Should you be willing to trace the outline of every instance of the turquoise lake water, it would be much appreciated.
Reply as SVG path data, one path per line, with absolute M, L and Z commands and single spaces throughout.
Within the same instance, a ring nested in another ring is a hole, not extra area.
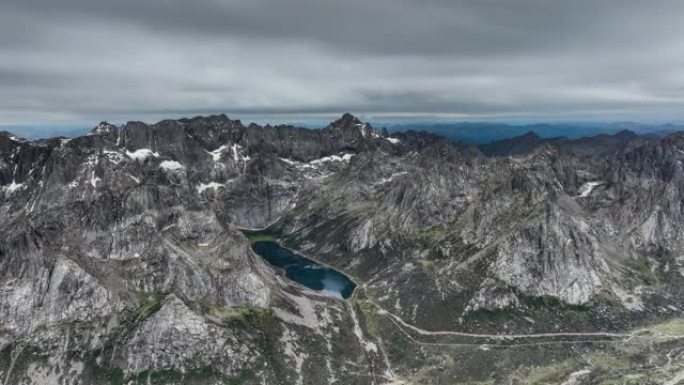
M 347 276 L 338 271 L 326 266 L 320 264 L 279 245 L 278 243 L 270 241 L 259 241 L 252 245 L 253 250 L 272 265 L 283 270 L 288 278 L 301 284 L 311 289 L 322 292 L 335 297 L 348 299 L 351 296 L 356 286 Z

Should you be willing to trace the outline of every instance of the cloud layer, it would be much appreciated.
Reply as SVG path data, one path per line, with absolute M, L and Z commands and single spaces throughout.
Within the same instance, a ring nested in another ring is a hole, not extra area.
M 370 116 L 401 116 L 556 120 L 579 119 L 681 120 L 684 103 L 684 41 L 679 30 L 684 23 L 684 1 L 585 0 L 565 1 L 529 0 L 363 0 L 194 0 L 128 0 L 106 1 L 78 0 L 4 0 L 0 5 L 0 125 L 140 119 L 144 120 L 218 112 L 250 116 L 291 116 L 294 120 L 349 111 Z

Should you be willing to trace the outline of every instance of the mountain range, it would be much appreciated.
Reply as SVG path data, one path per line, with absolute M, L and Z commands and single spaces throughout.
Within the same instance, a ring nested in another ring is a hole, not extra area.
M 544 384 L 676 384 L 684 378 L 684 231 L 684 134 L 673 128 L 656 134 L 622 130 L 586 137 L 543 137 L 531 132 L 517 137 L 477 144 L 451 140 L 434 132 L 378 130 L 348 113 L 321 129 L 245 124 L 222 115 L 116 126 L 103 122 L 82 137 L 28 140 L 0 132 L 0 383 L 5 384 Z M 358 286 L 350 299 L 335 298 L 293 282 L 251 250 L 256 237 L 271 240 L 347 275 Z

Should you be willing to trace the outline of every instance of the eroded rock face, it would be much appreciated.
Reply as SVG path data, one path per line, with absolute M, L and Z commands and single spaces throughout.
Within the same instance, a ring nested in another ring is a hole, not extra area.
M 184 362 L 201 367 L 216 365 L 220 366 L 223 373 L 234 374 L 256 362 L 260 354 L 257 348 L 257 343 L 246 333 L 232 333 L 230 329 L 212 323 L 191 309 L 175 295 L 171 294 L 162 301 L 160 309 L 143 321 L 121 343 L 114 358 L 114 363 L 124 368 L 126 372 L 137 373 L 162 368 L 182 367 Z
M 620 134 L 592 139 L 539 141 L 510 157 L 487 157 L 473 153 L 471 148 L 442 142 L 425 134 L 407 133 L 397 135 L 396 152 L 362 152 L 353 158 L 348 169 L 311 190 L 301 189 L 295 209 L 281 223 L 282 230 L 299 240 L 302 247 L 369 280 L 368 288 L 385 305 L 428 328 L 467 325 L 468 315 L 477 309 L 528 308 L 533 314 L 548 296 L 569 306 L 613 303 L 602 313 L 619 315 L 622 311 L 673 312 L 682 305 L 672 294 L 681 292 L 682 275 L 668 273 L 681 253 L 681 163 L 684 155 L 679 134 L 658 138 Z M 634 306 L 633 298 L 655 298 L 651 306 Z M 656 280 L 668 288 L 643 290 Z M 490 280 L 496 280 L 496 290 L 491 290 Z M 660 300 L 671 305 L 670 311 Z M 444 320 L 446 307 L 450 316 Z
M 365 384 L 391 380 L 391 361 L 369 332 L 356 306 L 299 290 L 254 255 L 239 228 L 270 228 L 297 248 L 358 277 L 364 295 L 410 322 L 429 329 L 498 328 L 498 323 L 478 324 L 482 312 L 499 312 L 503 324 L 514 328 L 521 317 L 505 317 L 507 310 L 544 318 L 533 327 L 543 331 L 562 322 L 566 312 L 582 305 L 607 317 L 627 311 L 632 318 L 682 308 L 684 258 L 682 224 L 684 140 L 680 133 L 661 138 L 620 134 L 572 141 L 525 137 L 487 147 L 488 158 L 472 146 L 449 142 L 432 134 L 411 132 L 388 136 L 348 114 L 319 131 L 287 126 L 246 126 L 223 115 L 146 124 L 134 121 L 120 127 L 102 123 L 87 136 L 70 139 L 57 138 L 30 142 L 0 133 L 0 378 L 9 383 L 83 382 L 106 383 L 115 378 L 182 383 L 186 378 L 207 383 L 237 379 L 275 383 L 334 383 L 344 376 Z M 578 327 L 597 327 L 589 319 Z
M 96 319 L 104 317 L 123 309 L 123 305 L 118 298 L 94 278 L 72 261 L 59 256 L 49 270 L 43 269 L 36 271 L 38 279 L 23 279 L 6 282 L 3 288 L 3 296 L 7 304 L 13 304 L 17 306 L 4 306 L 2 315 L 3 325 L 8 331 L 22 335 L 28 334 L 35 328 L 46 327 L 55 324 L 75 322 L 90 322 Z
M 544 218 L 524 226 L 517 234 L 506 236 L 497 247 L 496 257 L 489 271 L 499 280 L 528 294 L 538 296 L 551 295 L 571 304 L 581 304 L 587 302 L 602 289 L 603 279 L 609 278 L 610 270 L 606 262 L 599 254 L 598 242 L 592 236 L 589 224 L 578 218 L 563 215 L 555 210 L 544 214 Z
M 339 342 L 352 327 L 346 308 L 335 300 L 324 300 L 301 315 L 297 303 L 309 296 L 276 277 L 275 271 L 254 254 L 238 227 L 258 228 L 268 225 L 292 208 L 293 197 L 309 178 L 327 178 L 345 168 L 357 148 L 370 148 L 373 140 L 386 140 L 353 117 L 346 117 L 320 132 L 291 127 L 247 127 L 224 116 L 158 122 L 155 126 L 132 122 L 120 127 L 102 123 L 86 137 L 29 142 L 0 134 L 0 258 L 0 344 L 4 355 L 0 367 L 6 383 L 27 383 L 83 381 L 101 383 L 113 378 L 163 377 L 173 382 L 185 377 L 209 382 L 248 377 L 288 384 L 308 376 L 324 383 L 347 371 L 341 357 L 331 360 L 333 344 L 342 344 L 350 359 L 363 354 L 358 341 Z M 349 376 L 372 377 L 377 365 L 372 364 L 374 358 L 363 358 L 365 365 Z M 299 352 L 319 349 L 323 354 L 300 357 Z M 315 327 L 317 337 L 309 339 L 307 327 Z M 308 325 L 300 325 L 295 317 L 307 317 Z M 283 296 L 282 289 L 297 293 Z

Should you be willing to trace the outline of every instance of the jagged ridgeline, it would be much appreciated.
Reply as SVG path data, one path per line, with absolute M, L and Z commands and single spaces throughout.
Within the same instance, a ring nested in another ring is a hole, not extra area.
M 248 125 L 224 115 L 118 126 L 102 123 L 87 136 L 29 141 L 0 132 L 0 384 L 552 384 L 675 383 L 684 376 L 684 323 L 679 318 L 684 307 L 684 135 L 642 136 L 628 132 L 578 139 L 544 139 L 532 134 L 476 147 L 423 132 L 386 133 L 348 114 L 322 129 Z M 311 289 L 288 278 L 287 269 L 272 266 L 251 248 L 271 241 L 297 255 L 338 272 L 355 284 L 344 296 Z

